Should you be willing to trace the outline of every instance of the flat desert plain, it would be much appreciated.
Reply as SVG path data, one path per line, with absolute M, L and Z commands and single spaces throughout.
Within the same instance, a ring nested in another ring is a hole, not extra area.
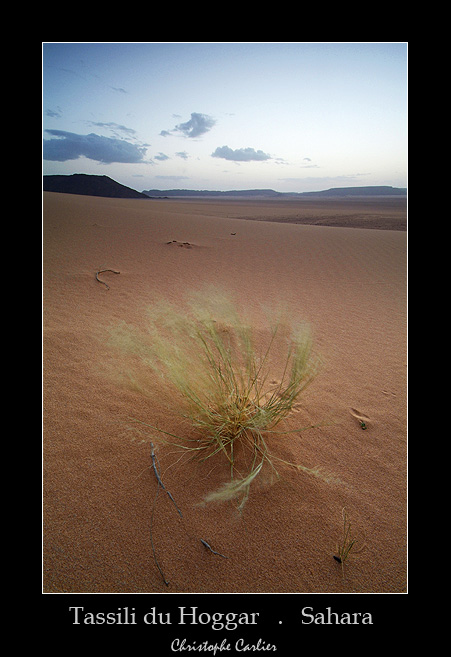
M 43 587 L 44 593 L 344 593 L 402 593 L 407 591 L 407 434 L 406 333 L 407 243 L 405 199 L 338 199 L 293 201 L 161 199 L 143 200 L 111 199 L 44 192 L 43 199 Z M 155 386 L 154 396 L 146 396 L 124 383 L 119 374 L 127 370 L 129 357 L 111 347 L 109 330 L 123 322 L 144 328 L 147 309 L 157 295 L 182 309 L 193 293 L 208 288 L 228 291 L 263 333 L 268 309 L 282 307 L 309 324 L 323 366 L 287 421 L 292 432 L 273 437 L 275 453 L 287 461 L 323 469 L 334 476 L 329 483 L 285 465 L 278 466 L 279 478 L 270 482 L 263 476 L 254 484 L 241 514 L 233 503 L 203 503 L 204 495 L 226 480 L 228 469 L 219 458 L 208 463 L 185 459 L 172 447 L 162 444 L 155 432 L 135 420 L 171 430 L 174 424 Z M 334 558 L 343 533 L 343 508 L 361 549 L 350 555 L 343 568 Z M 159 487 L 152 467 L 150 443 L 154 444 L 162 480 L 184 514 L 181 518 L 168 496 Z

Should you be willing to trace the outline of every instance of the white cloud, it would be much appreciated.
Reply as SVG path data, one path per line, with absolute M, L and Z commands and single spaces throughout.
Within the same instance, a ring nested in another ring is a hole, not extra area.
M 174 129 L 170 130 L 162 130 L 159 135 L 165 137 L 178 132 L 189 138 L 196 138 L 208 132 L 217 122 L 211 117 L 205 114 L 193 112 L 195 113 L 191 113 L 191 118 L 186 122 L 176 125 Z
M 191 118 L 189 121 L 177 125 L 175 130 L 182 132 L 186 137 L 193 138 L 199 137 L 207 132 L 215 125 L 216 121 L 211 117 L 207 115 L 199 113 L 191 113 Z
M 121 139 L 105 137 L 92 133 L 84 135 L 58 130 L 45 130 L 56 139 L 44 140 L 43 149 L 43 160 L 57 161 L 61 162 L 78 159 L 81 155 L 92 160 L 104 163 L 133 163 L 144 162 L 146 147 L 138 146 Z
M 225 145 L 221 147 L 217 147 L 215 151 L 210 155 L 213 157 L 221 158 L 232 161 L 244 162 L 251 161 L 263 161 L 271 159 L 270 155 L 265 153 L 261 150 L 256 150 L 253 148 L 243 148 L 234 150 Z

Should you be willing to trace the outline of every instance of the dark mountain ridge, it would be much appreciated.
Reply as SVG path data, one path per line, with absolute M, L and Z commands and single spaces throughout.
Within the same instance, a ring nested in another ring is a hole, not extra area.
M 102 176 L 83 174 L 74 174 L 72 175 L 45 175 L 43 178 L 43 190 L 45 191 L 114 198 L 149 198 L 148 196 L 133 189 L 123 185 L 106 176 Z

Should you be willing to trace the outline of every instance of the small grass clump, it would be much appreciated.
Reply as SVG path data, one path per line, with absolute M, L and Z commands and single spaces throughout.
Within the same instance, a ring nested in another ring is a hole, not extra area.
M 269 328 L 258 330 L 239 313 L 229 299 L 218 294 L 208 295 L 204 293 L 187 308 L 182 310 L 170 304 L 160 302 L 153 305 L 148 315 L 146 331 L 140 333 L 124 325 L 115 334 L 121 346 L 126 346 L 136 358 L 137 367 L 129 373 L 129 380 L 142 392 L 149 393 L 158 381 L 160 393 L 164 389 L 167 393 L 167 404 L 175 407 L 188 422 L 188 428 L 179 435 L 145 422 L 146 426 L 155 429 L 169 441 L 205 460 L 222 453 L 230 467 L 230 481 L 206 497 L 207 501 L 219 501 L 240 498 L 240 508 L 246 500 L 252 483 L 267 463 L 276 472 L 273 460 L 278 460 L 269 449 L 268 440 L 281 432 L 279 427 L 291 412 L 300 396 L 315 375 L 318 366 L 312 354 L 312 339 L 308 326 L 302 325 L 294 328 L 281 320 L 271 323 Z M 319 474 L 318 470 L 295 466 L 313 474 Z
M 343 530 L 341 539 L 337 546 L 337 555 L 334 555 L 334 559 L 340 563 L 342 567 L 342 574 L 344 579 L 344 566 L 351 553 L 357 554 L 364 549 L 364 544 L 358 544 L 357 538 L 351 534 L 351 524 L 348 518 L 347 513 L 345 508 L 342 509 L 343 525 Z

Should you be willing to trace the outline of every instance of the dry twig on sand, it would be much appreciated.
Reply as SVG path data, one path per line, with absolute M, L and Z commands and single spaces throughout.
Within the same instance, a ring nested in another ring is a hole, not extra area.
M 158 484 L 153 506 L 150 525 L 150 537 L 154 559 L 157 567 L 166 586 L 169 586 L 169 583 L 165 576 L 163 571 L 158 561 L 154 544 L 152 530 L 154 514 L 156 502 L 159 493 L 160 487 L 166 492 L 173 503 L 178 513 L 182 517 L 182 513 L 170 492 L 165 487 L 163 483 L 159 472 L 157 460 L 153 443 L 150 443 L 151 447 L 151 457 L 153 470 Z
M 154 447 L 153 443 L 149 443 L 151 444 L 151 452 L 152 466 L 159 485 L 167 494 L 173 503 L 177 511 L 181 517 L 183 517 L 181 511 L 177 505 L 171 493 L 167 490 L 162 481 L 160 475 L 158 471 L 155 453 Z
M 200 539 L 202 544 L 214 554 L 215 554 L 224 558 L 228 558 L 228 557 L 218 552 L 211 548 L 211 547 L 205 540 L 201 539 Z
M 102 269 L 98 271 L 97 271 L 95 277 L 96 275 L 96 280 L 100 283 L 104 284 L 106 286 L 107 290 L 110 289 L 107 283 L 103 281 L 98 278 L 98 275 L 104 272 L 111 272 L 117 274 L 121 273 L 120 272 L 115 270 L 109 269 Z

